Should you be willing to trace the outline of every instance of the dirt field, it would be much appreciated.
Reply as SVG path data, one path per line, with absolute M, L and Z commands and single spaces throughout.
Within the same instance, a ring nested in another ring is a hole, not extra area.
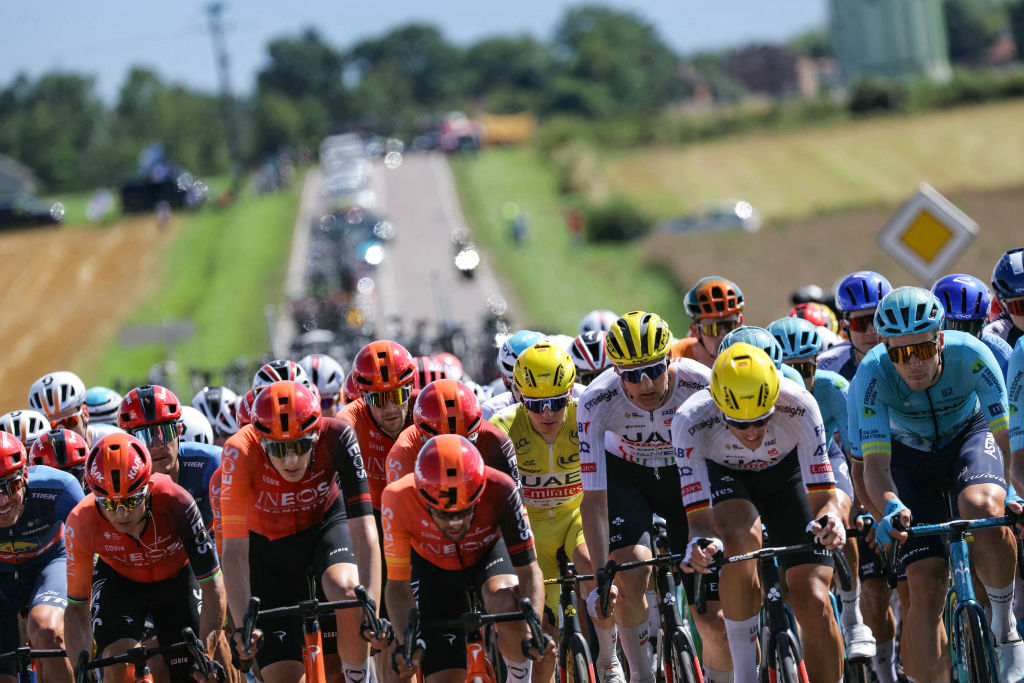
M 895 211 L 895 205 L 840 213 L 795 222 L 770 224 L 757 233 L 732 233 L 652 236 L 645 245 L 646 254 L 652 261 L 669 269 L 684 288 L 702 277 L 717 274 L 733 279 L 741 287 L 747 302 L 746 323 L 765 324 L 785 314 L 790 306 L 790 292 L 802 284 L 815 283 L 829 290 L 839 277 L 858 269 L 871 269 L 886 275 L 894 286 L 932 284 L 921 283 L 878 246 L 876 236 Z M 980 235 L 952 267 L 954 272 L 965 272 L 988 282 L 996 259 L 1009 248 L 1024 246 L 1024 186 L 1011 190 L 951 194 L 947 197 L 980 224 Z
M 0 233 L 0 251 L 4 256 L 4 265 L 0 272 L 0 288 L 5 300 L 0 350 L 0 413 L 27 407 L 27 395 L 32 382 L 47 372 L 64 369 L 75 370 L 89 381 L 87 364 L 103 350 L 152 283 L 159 282 L 161 271 L 160 253 L 173 238 L 176 225 L 160 233 L 152 216 L 126 219 L 110 227 L 38 229 Z

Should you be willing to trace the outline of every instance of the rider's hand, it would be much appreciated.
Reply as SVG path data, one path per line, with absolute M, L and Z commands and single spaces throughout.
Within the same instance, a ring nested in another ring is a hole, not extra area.
M 527 648 L 528 638 L 523 644 L 523 651 L 526 656 L 533 661 L 535 661 L 546 657 L 553 660 L 555 653 L 555 644 L 553 639 L 545 636 L 543 646 L 539 651 L 536 647 L 531 647 Z
M 687 545 L 684 557 L 680 566 L 684 572 L 689 573 L 696 571 L 702 573 L 712 573 L 715 554 L 724 549 L 724 543 L 720 539 L 712 537 L 705 538 L 701 537 L 693 537 Z
M 236 629 L 231 638 L 231 644 L 238 656 L 243 662 L 254 658 L 257 651 L 262 640 L 262 630 L 258 629 L 253 629 L 248 646 L 249 650 L 247 654 L 246 647 L 242 639 L 242 633 L 241 629 Z
M 811 521 L 807 526 L 806 530 L 810 533 L 814 535 L 818 543 L 824 548 L 830 550 L 840 549 L 846 543 L 846 537 L 845 526 L 836 514 L 829 512 L 824 517 L 825 521 L 824 525 L 820 524 L 818 519 Z
M 591 591 L 586 600 L 587 610 L 592 619 L 601 620 L 611 617 L 613 613 L 618 591 L 617 587 L 613 584 L 610 589 L 606 613 L 602 615 L 598 613 L 599 607 L 599 589 L 597 588 Z
M 873 544 L 877 523 L 872 514 L 868 511 L 864 511 L 855 518 L 855 528 L 862 533 L 862 538 L 869 544 Z M 867 529 L 866 534 L 864 529 Z
M 389 621 L 385 619 L 379 619 L 381 629 L 380 632 L 374 632 L 370 627 L 369 623 L 363 622 L 361 626 L 361 637 L 370 644 L 372 650 L 379 652 L 387 649 L 394 640 L 394 635 Z
M 887 504 L 882 519 L 876 524 L 875 544 L 883 550 L 887 550 L 894 541 L 901 544 L 907 540 L 908 536 L 905 531 L 898 531 L 895 527 L 894 521 L 897 520 L 904 530 L 911 525 L 912 518 L 911 511 L 897 498 L 892 498 Z
M 1012 527 L 1016 535 L 1020 538 L 1024 539 L 1024 520 L 1020 519 L 1024 511 L 1024 499 L 1016 492 L 1015 487 L 1009 486 L 1005 500 L 1005 514 L 1012 519 L 1021 520 L 1014 523 Z
M 406 661 L 404 647 L 400 645 L 393 650 L 391 656 L 393 669 L 401 679 L 409 679 L 416 675 L 417 669 L 419 668 L 423 654 L 422 641 L 419 641 L 414 645 L 415 649 L 412 655 L 412 666 L 409 666 Z

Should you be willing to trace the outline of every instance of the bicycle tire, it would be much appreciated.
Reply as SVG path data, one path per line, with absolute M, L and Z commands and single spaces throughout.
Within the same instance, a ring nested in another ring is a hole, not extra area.
M 668 666 L 672 673 L 672 683 L 703 683 L 703 677 L 692 640 L 682 627 L 677 627 L 669 640 Z
M 868 669 L 869 665 L 867 661 L 862 661 L 844 660 L 844 683 L 870 683 L 871 678 Z
M 565 679 L 566 683 L 598 683 L 592 662 L 587 653 L 583 651 L 577 646 L 570 645 L 566 660 Z
M 977 605 L 967 604 L 962 611 L 958 626 L 964 657 L 964 661 L 970 682 L 987 683 L 997 681 L 998 669 L 994 668 L 994 662 L 989 659 L 988 650 L 985 646 L 986 635 L 982 619 L 985 617 Z
M 774 646 L 775 667 L 778 683 L 808 683 L 802 660 L 798 660 L 798 656 L 788 633 L 776 639 Z

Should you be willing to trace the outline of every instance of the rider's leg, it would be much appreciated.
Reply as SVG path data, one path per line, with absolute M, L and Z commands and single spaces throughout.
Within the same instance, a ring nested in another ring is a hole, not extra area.
M 790 589 L 788 598 L 795 617 L 801 628 L 805 663 L 809 681 L 839 681 L 842 676 L 843 659 L 842 640 L 832 607 L 829 592 L 833 571 L 830 567 L 816 564 L 803 564 L 787 568 L 785 576 Z
M 937 557 L 926 557 L 908 565 L 906 569 L 908 603 L 904 603 L 901 656 L 906 673 L 915 680 L 923 682 L 946 680 L 950 669 L 950 660 L 945 629 L 942 624 L 942 615 L 948 584 L 948 573 L 945 560 Z
M 722 567 L 719 578 L 719 592 L 734 676 L 736 683 L 756 681 L 758 617 L 761 602 L 760 595 L 760 586 L 754 562 L 743 562 Z M 724 543 L 723 553 L 728 556 L 750 552 L 761 548 L 761 522 L 756 509 L 749 500 L 735 498 L 716 503 L 712 509 L 715 531 Z

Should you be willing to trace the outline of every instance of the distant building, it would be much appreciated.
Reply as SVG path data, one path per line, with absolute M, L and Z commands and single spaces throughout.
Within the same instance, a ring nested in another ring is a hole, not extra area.
M 830 0 L 832 38 L 839 63 L 842 82 L 850 86 L 865 77 L 874 76 L 905 80 L 924 77 L 941 82 L 948 80 L 951 75 L 942 0 Z
M 798 55 L 791 49 L 785 46 L 761 44 L 748 46 L 730 54 L 725 60 L 724 69 L 729 76 L 742 83 L 751 93 L 776 97 L 792 95 L 799 93 Z

